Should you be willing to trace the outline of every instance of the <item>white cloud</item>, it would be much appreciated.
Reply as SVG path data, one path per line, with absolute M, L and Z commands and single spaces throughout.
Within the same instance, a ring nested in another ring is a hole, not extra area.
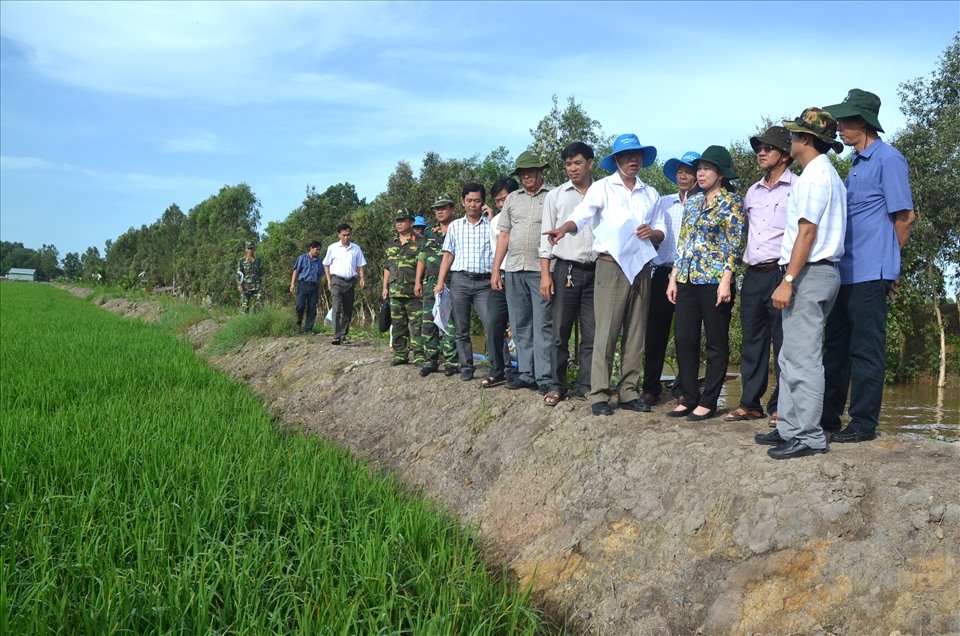
M 47 169 L 54 168 L 54 165 L 42 159 L 33 157 L 20 157 L 4 155 L 0 157 L 0 171 L 16 170 Z

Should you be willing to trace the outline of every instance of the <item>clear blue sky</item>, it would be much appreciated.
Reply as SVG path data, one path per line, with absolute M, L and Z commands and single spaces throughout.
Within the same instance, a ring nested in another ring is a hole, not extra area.
M 398 160 L 408 160 L 417 171 L 425 152 L 433 150 L 450 159 L 486 154 L 503 144 L 515 157 L 531 141 L 529 131 L 550 110 L 552 94 L 575 97 L 608 134 L 636 132 L 643 143 L 657 146 L 662 158 L 748 138 L 764 118 L 796 117 L 804 107 L 838 102 L 854 86 L 877 93 L 884 100 L 879 118 L 889 136 L 904 124 L 896 91 L 901 82 L 930 74 L 960 26 L 960 2 L 526 3 L 286 3 L 3 2 L 0 9 L 0 238 L 34 248 L 53 243 L 63 255 L 113 240 L 128 228 L 153 223 L 172 202 L 186 211 L 226 185 L 247 182 L 262 202 L 263 222 L 283 219 L 302 202 L 308 183 L 320 190 L 347 180 L 369 201 L 383 190 Z

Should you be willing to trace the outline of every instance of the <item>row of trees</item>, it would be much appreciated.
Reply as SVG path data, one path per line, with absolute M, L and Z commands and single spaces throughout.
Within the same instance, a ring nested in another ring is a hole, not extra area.
M 264 261 L 267 297 L 281 303 L 287 296 L 293 262 L 311 240 L 333 243 L 336 239 L 335 227 L 346 220 L 354 227 L 354 240 L 364 249 L 373 281 L 382 269 L 384 248 L 393 233 L 392 215 L 398 207 L 407 207 L 431 219 L 430 206 L 435 196 L 443 191 L 458 199 L 461 184 L 473 180 L 490 185 L 513 170 L 513 157 L 502 145 L 482 158 L 444 159 L 432 151 L 425 154 L 417 175 L 408 161 L 400 161 L 387 181 L 386 189 L 371 202 L 361 199 L 351 183 L 334 184 L 321 193 L 308 185 L 303 202 L 283 220 L 270 222 L 259 236 L 260 202 L 246 183 L 225 187 L 184 214 L 174 203 L 152 224 L 130 229 L 113 241 L 107 241 L 104 259 L 95 247 L 82 254 L 68 253 L 61 264 L 56 247 L 45 245 L 35 252 L 17 244 L 2 243 L 2 267 L 37 267 L 49 274 L 91 280 L 99 276 L 117 284 L 171 287 L 188 296 L 208 298 L 220 304 L 236 303 L 235 270 L 245 240 L 259 240 L 258 254 Z M 909 125 L 887 141 L 902 150 L 909 163 L 918 221 L 903 256 L 904 265 L 899 298 L 892 305 L 889 323 L 888 367 L 892 381 L 935 371 L 942 375 L 947 367 L 947 325 L 940 309 L 951 276 L 956 283 L 960 261 L 960 204 L 955 186 L 960 180 L 960 35 L 944 53 L 933 76 L 901 84 L 900 97 Z M 530 148 L 550 161 L 545 180 L 555 185 L 565 180 L 560 152 L 569 142 L 587 141 L 601 158 L 610 151 L 613 139 L 571 96 L 562 109 L 555 95 L 551 110 L 531 131 Z M 730 148 L 741 191 L 762 176 L 747 138 L 774 122 L 764 120 Z M 372 317 L 380 301 L 380 285 L 372 284 L 357 297 L 359 314 Z M 640 174 L 642 179 L 664 193 L 675 187 L 662 175 L 663 157 Z M 832 157 L 842 177 L 849 171 L 849 160 Z M 595 162 L 595 179 L 604 176 Z M 960 371 L 956 354 L 952 371 Z

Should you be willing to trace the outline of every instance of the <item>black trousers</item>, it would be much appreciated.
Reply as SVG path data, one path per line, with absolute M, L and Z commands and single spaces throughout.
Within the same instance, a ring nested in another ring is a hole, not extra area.
M 742 395 L 739 405 L 746 409 L 763 411 L 762 401 L 768 387 L 770 352 L 771 343 L 773 345 L 775 377 L 777 381 L 766 406 L 768 414 L 777 411 L 780 372 L 779 357 L 783 339 L 782 326 L 782 312 L 773 307 L 771 297 L 783 278 L 781 271 L 779 267 L 767 272 L 746 269 L 741 286 L 740 311 L 742 334 L 741 359 L 741 373 Z
M 487 343 L 487 355 L 491 366 L 490 377 L 513 379 L 515 373 L 511 361 L 506 332 L 509 320 L 507 303 L 505 290 L 491 290 L 487 303 L 487 331 L 486 335 Z
M 643 393 L 658 396 L 662 394 L 663 386 L 661 381 L 670 334 L 670 329 L 674 319 L 675 307 L 666 296 L 671 266 L 658 266 L 654 268 L 651 283 L 651 294 L 645 341 L 644 368 L 642 389 Z M 681 391 L 678 379 L 673 385 L 671 392 L 674 397 L 680 397 Z
M 312 332 L 317 313 L 318 296 L 318 284 L 314 282 L 299 281 L 297 289 L 296 304 L 297 323 L 298 328 L 306 315 L 306 320 L 303 324 L 303 332 L 307 333 Z
M 594 281 L 595 269 L 590 266 L 586 267 L 558 258 L 552 277 L 554 285 L 553 312 L 553 345 L 551 351 L 551 369 L 552 379 L 551 389 L 566 395 L 568 389 L 567 376 L 570 354 L 569 343 L 574 324 L 579 318 L 581 339 L 579 346 L 579 371 L 576 390 L 585 397 L 590 392 L 591 380 L 591 371 L 596 325 L 594 309 Z M 567 287 L 568 274 L 572 287 Z
M 716 408 L 729 361 L 729 327 L 735 294 L 735 286 L 731 284 L 731 300 L 717 307 L 717 284 L 704 284 L 678 283 L 675 322 L 675 337 L 683 402 L 686 406 L 700 406 L 711 409 Z M 706 335 L 706 369 L 703 391 L 699 391 L 699 379 L 701 327 Z
M 885 375 L 887 299 L 890 281 L 878 280 L 840 286 L 839 294 L 826 323 L 824 341 L 824 373 L 825 381 L 824 404 L 821 422 L 825 428 L 835 429 L 840 425 L 849 390 L 849 428 L 854 431 L 875 434 L 881 408 Z

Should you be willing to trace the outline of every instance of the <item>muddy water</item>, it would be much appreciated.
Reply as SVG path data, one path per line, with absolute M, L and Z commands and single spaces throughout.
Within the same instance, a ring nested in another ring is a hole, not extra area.
M 941 437 L 947 440 L 960 439 L 960 392 L 956 388 L 939 390 L 935 387 L 916 384 L 901 384 L 885 386 L 880 419 L 880 433 L 898 434 L 916 438 L 936 438 Z M 721 394 L 721 407 L 734 408 L 738 405 L 741 392 L 741 386 L 738 378 L 725 384 Z M 739 374 L 739 369 L 731 369 L 730 373 L 734 375 Z M 772 376 L 768 385 L 772 387 L 774 381 Z

